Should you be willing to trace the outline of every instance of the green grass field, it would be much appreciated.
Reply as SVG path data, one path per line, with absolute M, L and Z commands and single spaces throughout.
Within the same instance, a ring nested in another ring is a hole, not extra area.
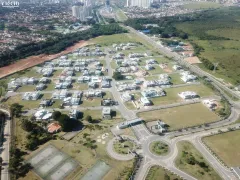
M 240 155 L 239 150 L 240 146 L 239 141 L 240 136 L 240 132 L 239 130 L 237 131 L 233 131 L 225 133 L 207 137 L 206 136 L 203 140 L 218 156 L 222 160 L 230 167 L 240 166 Z
M 196 10 L 201 9 L 205 9 L 218 8 L 222 6 L 218 3 L 210 2 L 190 2 L 182 6 L 183 8 Z
M 130 34 L 114 34 L 116 35 L 103 36 L 97 37 L 91 40 L 90 39 L 90 43 L 94 43 L 106 46 L 109 46 L 115 43 L 121 43 L 134 42 L 138 42 L 133 38 L 129 38 L 131 37 Z
M 115 9 L 116 13 L 116 17 L 118 21 L 122 22 L 127 20 L 128 18 L 121 9 L 120 9 L 116 7 Z
M 162 120 L 164 122 L 169 125 L 169 130 L 173 130 L 182 128 L 194 126 L 206 123 L 213 122 L 220 119 L 219 118 L 214 112 L 213 112 L 206 108 L 203 104 L 199 103 L 195 104 L 182 106 L 166 109 L 152 111 L 139 113 L 138 114 L 139 117 L 146 121 Z
M 239 47 L 240 49 L 240 24 L 238 23 L 240 18 L 240 9 L 236 7 L 226 7 L 210 11 L 206 11 L 201 13 L 202 16 L 194 21 L 188 22 L 175 23 L 176 28 L 190 34 L 189 39 L 198 45 L 205 49 L 200 53 L 199 57 L 206 58 L 212 62 L 216 63 L 217 61 L 219 64 L 218 69 L 214 75 L 228 82 L 235 84 L 239 84 L 240 82 L 239 75 L 240 77 L 240 62 L 238 58 L 240 55 Z M 201 68 L 204 65 L 200 65 Z M 207 72 L 214 73 L 209 71 Z M 227 38 L 229 39 L 222 39 Z
M 220 177 L 208 163 L 203 157 L 197 149 L 190 143 L 186 141 L 182 141 L 177 144 L 178 148 L 178 155 L 175 162 L 176 166 L 181 170 L 193 176 L 199 180 L 218 180 L 222 179 Z M 199 163 L 204 163 L 204 165 L 200 166 Z M 188 163 L 191 162 L 191 164 Z
M 146 180 L 166 180 L 164 179 L 173 180 L 180 180 L 181 178 L 167 170 L 162 168 L 163 167 L 157 166 L 152 166 L 150 169 L 146 178 Z
M 209 88 L 208 87 L 201 84 L 202 85 L 194 85 L 182 87 L 173 88 L 169 88 L 165 89 L 165 90 L 167 94 L 166 96 L 154 98 L 151 99 L 154 105 L 161 105 L 174 103 L 178 102 L 183 101 L 178 95 L 178 93 L 186 91 L 193 91 L 197 93 L 200 97 L 206 97 L 214 95 L 214 92 Z

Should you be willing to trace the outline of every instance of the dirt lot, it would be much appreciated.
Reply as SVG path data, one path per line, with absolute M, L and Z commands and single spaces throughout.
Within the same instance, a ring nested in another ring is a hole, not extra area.
M 88 43 L 84 41 L 79 41 L 79 42 L 63 51 L 57 54 L 49 55 L 42 54 L 37 56 L 31 56 L 27 58 L 19 60 L 16 62 L 8 66 L 0 68 L 0 78 L 2 78 L 6 76 L 14 73 L 34 66 L 42 63 L 56 58 L 65 54 L 67 54 L 77 49 L 87 45 Z
M 197 64 L 201 63 L 201 62 L 198 57 L 194 56 L 195 57 L 190 57 L 183 59 L 186 61 L 191 64 Z

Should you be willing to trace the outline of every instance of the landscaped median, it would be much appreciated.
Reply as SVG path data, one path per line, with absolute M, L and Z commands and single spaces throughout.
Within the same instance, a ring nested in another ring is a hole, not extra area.
M 163 142 L 159 141 L 154 141 L 156 142 L 152 142 L 150 145 L 150 151 L 154 154 L 159 156 L 163 156 L 168 154 L 169 152 L 169 148 L 167 144 Z
M 146 180 L 164 180 L 162 179 L 171 180 L 180 180 L 181 178 L 167 170 L 159 166 L 155 165 L 156 166 L 152 166 L 150 169 L 146 178 Z

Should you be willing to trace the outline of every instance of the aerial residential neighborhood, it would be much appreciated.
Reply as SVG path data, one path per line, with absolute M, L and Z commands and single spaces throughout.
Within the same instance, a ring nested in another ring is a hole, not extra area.
M 69 1 L 61 0 L 59 1 L 24 1 L 10 3 L 3 1 L 0 7 L 0 123 L 1 130 L 0 157 L 1 180 L 73 180 L 77 179 L 86 180 L 178 180 L 182 179 L 191 180 L 240 180 L 240 157 L 239 153 L 240 123 L 240 105 L 238 49 L 240 11 L 238 1 L 185 1 L 131 0 L 122 1 L 108 0 L 93 0 Z

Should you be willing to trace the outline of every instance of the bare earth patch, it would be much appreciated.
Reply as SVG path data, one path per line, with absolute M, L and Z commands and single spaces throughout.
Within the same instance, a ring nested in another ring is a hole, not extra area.
M 79 42 L 63 51 L 57 54 L 49 55 L 42 54 L 37 56 L 31 56 L 24 59 L 19 60 L 11 65 L 0 68 L 0 78 L 2 78 L 9 75 L 22 70 L 35 66 L 42 63 L 46 61 L 52 60 L 61 56 L 65 54 L 67 54 L 77 49 L 87 45 L 88 43 L 84 41 L 79 41 Z
M 194 56 L 195 57 L 190 57 L 183 59 L 186 61 L 191 64 L 196 64 L 201 63 L 201 62 L 198 57 Z

